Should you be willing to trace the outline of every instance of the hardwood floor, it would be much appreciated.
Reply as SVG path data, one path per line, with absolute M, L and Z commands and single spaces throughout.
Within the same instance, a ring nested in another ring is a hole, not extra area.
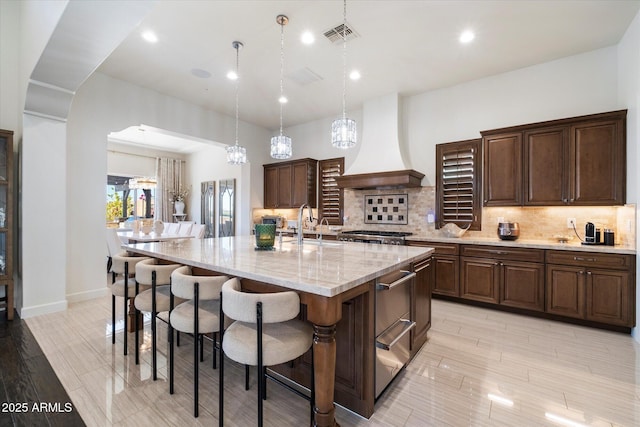
M 2 396 L 0 400 L 0 426 L 81 426 L 85 425 L 69 397 L 25 322 L 16 315 L 12 321 L 6 321 L 6 315 L 3 311 L 0 315 L 0 392 Z
M 436 300 L 433 304 L 433 322 L 428 342 L 377 403 L 375 413 L 369 421 L 364 419 L 337 407 L 336 416 L 342 426 L 572 426 L 640 426 L 640 345 L 627 335 Z M 89 426 L 129 426 L 216 425 L 218 417 L 217 390 L 218 372 L 210 368 L 211 352 L 208 346 L 200 372 L 200 416 L 197 420 L 192 417 L 192 341 L 186 337 L 177 352 L 176 393 L 169 396 L 166 378 L 166 327 L 159 321 L 159 380 L 151 381 L 149 328 L 146 324 L 140 366 L 134 364 L 132 335 L 129 356 L 122 356 L 122 323 L 117 324 L 117 344 L 111 345 L 110 298 L 71 304 L 68 311 L 29 319 L 27 323 L 84 421 Z M 255 426 L 256 401 L 255 374 L 249 391 L 245 391 L 242 366 L 225 363 L 225 426 Z M 269 398 L 265 404 L 265 426 L 302 426 L 308 424 L 307 402 L 281 387 L 269 385 Z M 24 347 L 29 359 L 38 357 L 38 346 L 26 339 Z M 36 383 L 40 364 L 34 360 L 21 365 L 25 371 L 31 369 Z

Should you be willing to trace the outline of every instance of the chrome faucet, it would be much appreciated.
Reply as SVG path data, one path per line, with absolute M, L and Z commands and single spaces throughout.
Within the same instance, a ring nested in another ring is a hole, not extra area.
M 325 217 L 323 217 L 319 225 L 319 238 L 318 238 L 321 243 L 323 235 L 322 224 L 324 222 L 326 222 L 326 225 L 329 226 L 329 223 L 327 218 Z
M 304 203 L 299 207 L 298 221 L 297 240 L 298 244 L 302 244 L 303 240 L 303 211 L 305 206 L 307 207 L 308 211 L 308 218 L 310 222 L 313 221 L 313 213 L 311 208 L 308 204 Z

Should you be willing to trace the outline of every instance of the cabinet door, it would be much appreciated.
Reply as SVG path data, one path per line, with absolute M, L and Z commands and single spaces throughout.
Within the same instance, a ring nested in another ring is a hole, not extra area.
M 577 267 L 554 265 L 547 265 L 546 270 L 546 312 L 548 313 L 583 319 L 585 312 L 585 272 L 583 268 Z
M 526 263 L 505 261 L 501 263 L 502 277 L 501 297 L 500 304 L 508 306 L 538 311 L 544 311 L 544 264 L 534 263 Z
M 278 167 L 265 167 L 264 172 L 264 208 L 278 208 Z
M 567 203 L 569 190 L 567 165 L 568 165 L 569 146 L 568 127 L 556 127 L 558 128 L 538 129 L 525 132 L 524 137 L 524 205 L 563 205 Z
M 460 296 L 459 287 L 459 256 L 445 256 L 437 255 L 433 257 L 434 269 L 434 277 L 432 293 L 437 294 L 458 297 Z
M 414 264 L 413 270 L 416 274 L 414 282 L 412 313 L 412 320 L 416 322 L 416 327 L 412 330 L 411 349 L 413 355 L 427 340 L 427 332 L 431 325 L 431 293 L 433 274 L 433 265 L 431 257 Z
M 570 165 L 571 187 L 571 203 L 589 205 L 620 205 L 625 203 L 626 191 L 625 160 L 624 125 L 623 120 L 589 122 L 571 127 L 571 161 Z
M 312 207 L 316 207 L 315 192 L 310 190 L 315 189 L 315 168 L 311 167 L 308 163 L 301 163 L 292 165 L 292 207 L 298 207 L 305 203 L 310 205 Z
M 513 206 L 522 205 L 522 132 L 497 135 L 491 135 L 483 138 L 484 150 L 484 206 Z
M 482 259 L 461 257 L 461 278 L 462 284 L 461 295 L 463 298 L 497 304 L 499 300 L 499 285 L 498 262 L 491 259 Z
M 277 205 L 280 208 L 288 208 L 293 207 L 292 200 L 292 165 L 287 165 L 285 166 L 279 166 L 277 169 L 278 181 L 277 192 L 277 196 L 278 200 Z
M 586 293 L 586 319 L 603 323 L 627 326 L 633 326 L 633 320 L 630 315 L 633 310 L 632 307 L 629 273 L 627 272 L 608 270 L 587 270 Z

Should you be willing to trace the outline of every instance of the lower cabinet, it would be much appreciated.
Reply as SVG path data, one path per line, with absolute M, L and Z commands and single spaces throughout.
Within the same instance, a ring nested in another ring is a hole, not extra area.
M 409 245 L 432 247 L 436 250 L 432 256 L 432 295 L 463 301 L 475 301 L 500 307 L 508 307 L 544 317 L 575 319 L 592 326 L 604 326 L 630 328 L 635 326 L 636 279 L 635 275 L 636 255 L 595 252 L 574 251 L 468 244 L 451 244 L 440 242 L 408 241 Z
M 459 267 L 459 245 L 446 243 L 422 241 L 409 241 L 406 243 L 410 246 L 415 246 L 430 247 L 434 248 L 434 252 L 432 256 L 432 261 L 433 277 L 431 285 L 431 292 L 434 294 L 456 297 L 460 297 L 459 281 L 460 270 Z
M 553 314 L 612 325 L 633 327 L 635 322 L 635 257 L 629 255 L 552 251 L 547 251 L 546 288 L 547 312 Z
M 544 250 L 523 248 L 510 248 L 468 245 L 462 245 L 460 262 L 461 268 L 461 297 L 473 300 L 536 311 L 544 311 Z
M 412 268 L 416 275 L 412 292 L 412 302 L 411 313 L 412 320 L 416 322 L 416 327 L 412 330 L 411 347 L 411 352 L 412 356 L 418 351 L 427 340 L 427 333 L 431 326 L 431 298 L 433 275 L 433 261 L 430 256 L 429 258 L 414 263 Z

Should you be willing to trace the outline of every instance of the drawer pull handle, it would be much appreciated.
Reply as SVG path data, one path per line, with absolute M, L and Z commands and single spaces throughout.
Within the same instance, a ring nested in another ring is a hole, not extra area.
M 413 279 L 416 275 L 415 273 L 404 270 L 400 270 L 404 275 L 400 278 L 389 284 L 383 283 L 378 283 L 377 285 L 377 289 L 380 290 L 388 290 L 400 285 L 409 280 Z
M 587 258 L 574 256 L 574 260 L 577 261 L 597 262 L 597 258 Z

